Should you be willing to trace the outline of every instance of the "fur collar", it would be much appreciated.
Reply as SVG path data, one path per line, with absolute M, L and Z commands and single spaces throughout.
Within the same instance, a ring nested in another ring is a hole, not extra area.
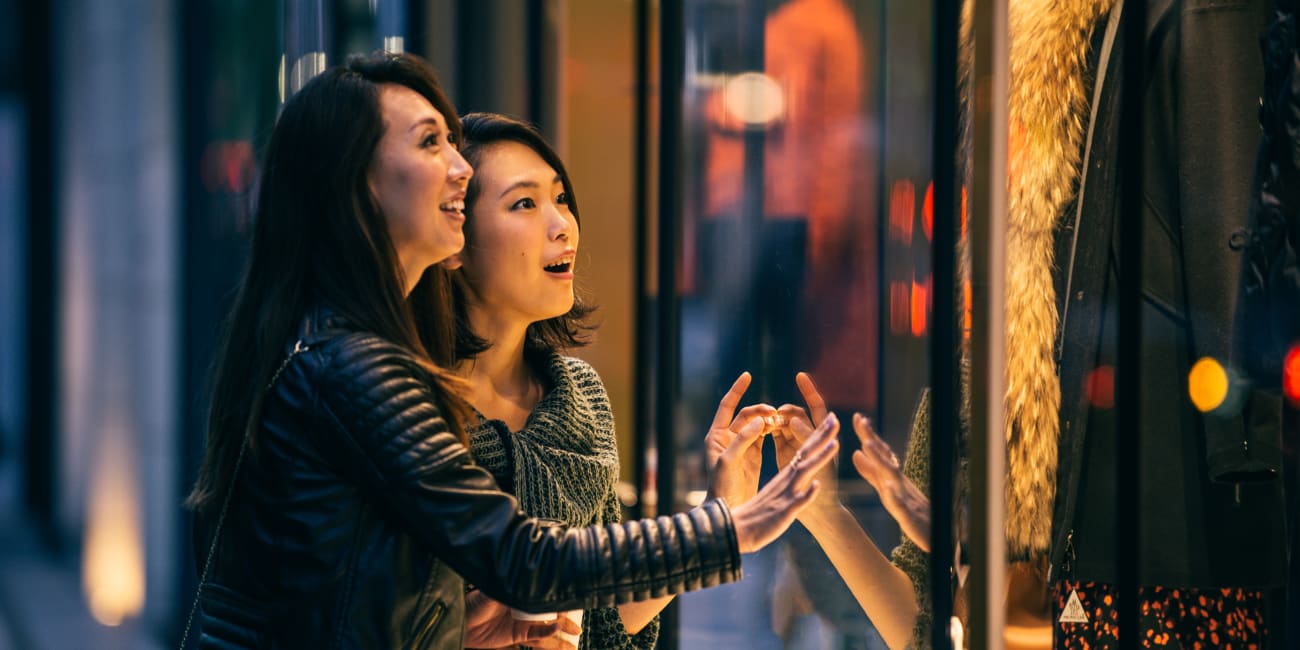
M 1103 24 L 1114 0 L 1013 0 L 1009 6 L 1010 61 L 1008 179 L 1008 227 L 1006 245 L 1006 406 L 1009 480 L 1006 485 L 1008 554 L 1012 557 L 1032 556 L 1049 551 L 1058 459 L 1060 388 L 1054 356 L 1058 318 L 1054 285 L 1054 232 L 1061 215 L 1077 191 L 1092 81 L 1087 65 L 1093 30 Z

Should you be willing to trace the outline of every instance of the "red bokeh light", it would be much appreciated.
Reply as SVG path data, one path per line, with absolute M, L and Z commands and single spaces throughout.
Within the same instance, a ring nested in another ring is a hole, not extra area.
M 240 194 L 246 191 L 251 183 L 256 171 L 256 157 L 251 143 L 247 141 L 216 141 L 208 144 L 202 155 L 200 163 L 200 173 L 204 187 L 211 192 L 226 192 L 234 194 Z
M 1294 404 L 1300 405 L 1300 342 L 1291 347 L 1284 359 L 1282 376 L 1283 394 Z
M 1092 370 L 1086 378 L 1084 385 L 1085 397 L 1094 408 L 1103 409 L 1111 409 L 1114 405 L 1114 367 L 1103 365 Z
M 934 201 L 933 197 L 934 191 L 934 186 L 932 181 L 927 186 L 923 201 L 922 212 L 922 220 L 923 230 L 927 241 L 931 241 L 933 234 L 933 214 L 934 210 L 933 205 Z

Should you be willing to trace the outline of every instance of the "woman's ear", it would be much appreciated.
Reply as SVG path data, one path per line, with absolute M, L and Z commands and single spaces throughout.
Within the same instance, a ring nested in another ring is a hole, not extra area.
M 460 253 L 456 253 L 445 259 L 439 263 L 442 268 L 449 271 L 459 269 L 463 264 Z

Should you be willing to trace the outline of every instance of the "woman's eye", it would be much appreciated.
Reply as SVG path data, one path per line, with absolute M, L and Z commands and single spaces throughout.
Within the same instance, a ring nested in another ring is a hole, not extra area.
M 559 194 L 556 198 L 556 203 L 560 205 L 569 205 L 569 196 L 567 192 Z
M 438 134 L 434 133 L 426 136 L 424 138 L 421 142 L 421 146 L 426 148 L 431 147 L 437 146 L 438 142 Z
M 518 200 L 511 206 L 511 210 L 526 209 L 531 209 L 535 207 L 535 204 L 532 198 L 525 197 Z

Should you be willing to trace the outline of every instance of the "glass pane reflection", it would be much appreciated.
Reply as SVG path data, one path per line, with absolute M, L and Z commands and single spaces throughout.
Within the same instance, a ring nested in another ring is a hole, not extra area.
M 930 223 L 925 201 L 930 165 L 930 6 L 886 4 L 880 0 L 696 0 L 685 4 L 685 62 L 681 183 L 680 336 L 681 344 L 674 509 L 701 500 L 707 486 L 702 437 L 722 395 L 743 370 L 755 378 L 741 403 L 804 404 L 794 376 L 806 370 L 841 423 L 840 499 L 885 555 L 899 543 L 899 530 L 870 486 L 855 471 L 849 456 L 859 445 L 851 424 L 855 411 L 869 416 L 885 441 L 903 457 L 914 407 L 927 380 L 927 343 L 930 312 Z M 686 595 L 681 600 L 680 647 L 885 647 L 866 614 L 811 535 L 797 525 L 782 541 L 746 559 L 743 583 Z M 778 469 L 771 441 L 764 446 L 764 480 Z

